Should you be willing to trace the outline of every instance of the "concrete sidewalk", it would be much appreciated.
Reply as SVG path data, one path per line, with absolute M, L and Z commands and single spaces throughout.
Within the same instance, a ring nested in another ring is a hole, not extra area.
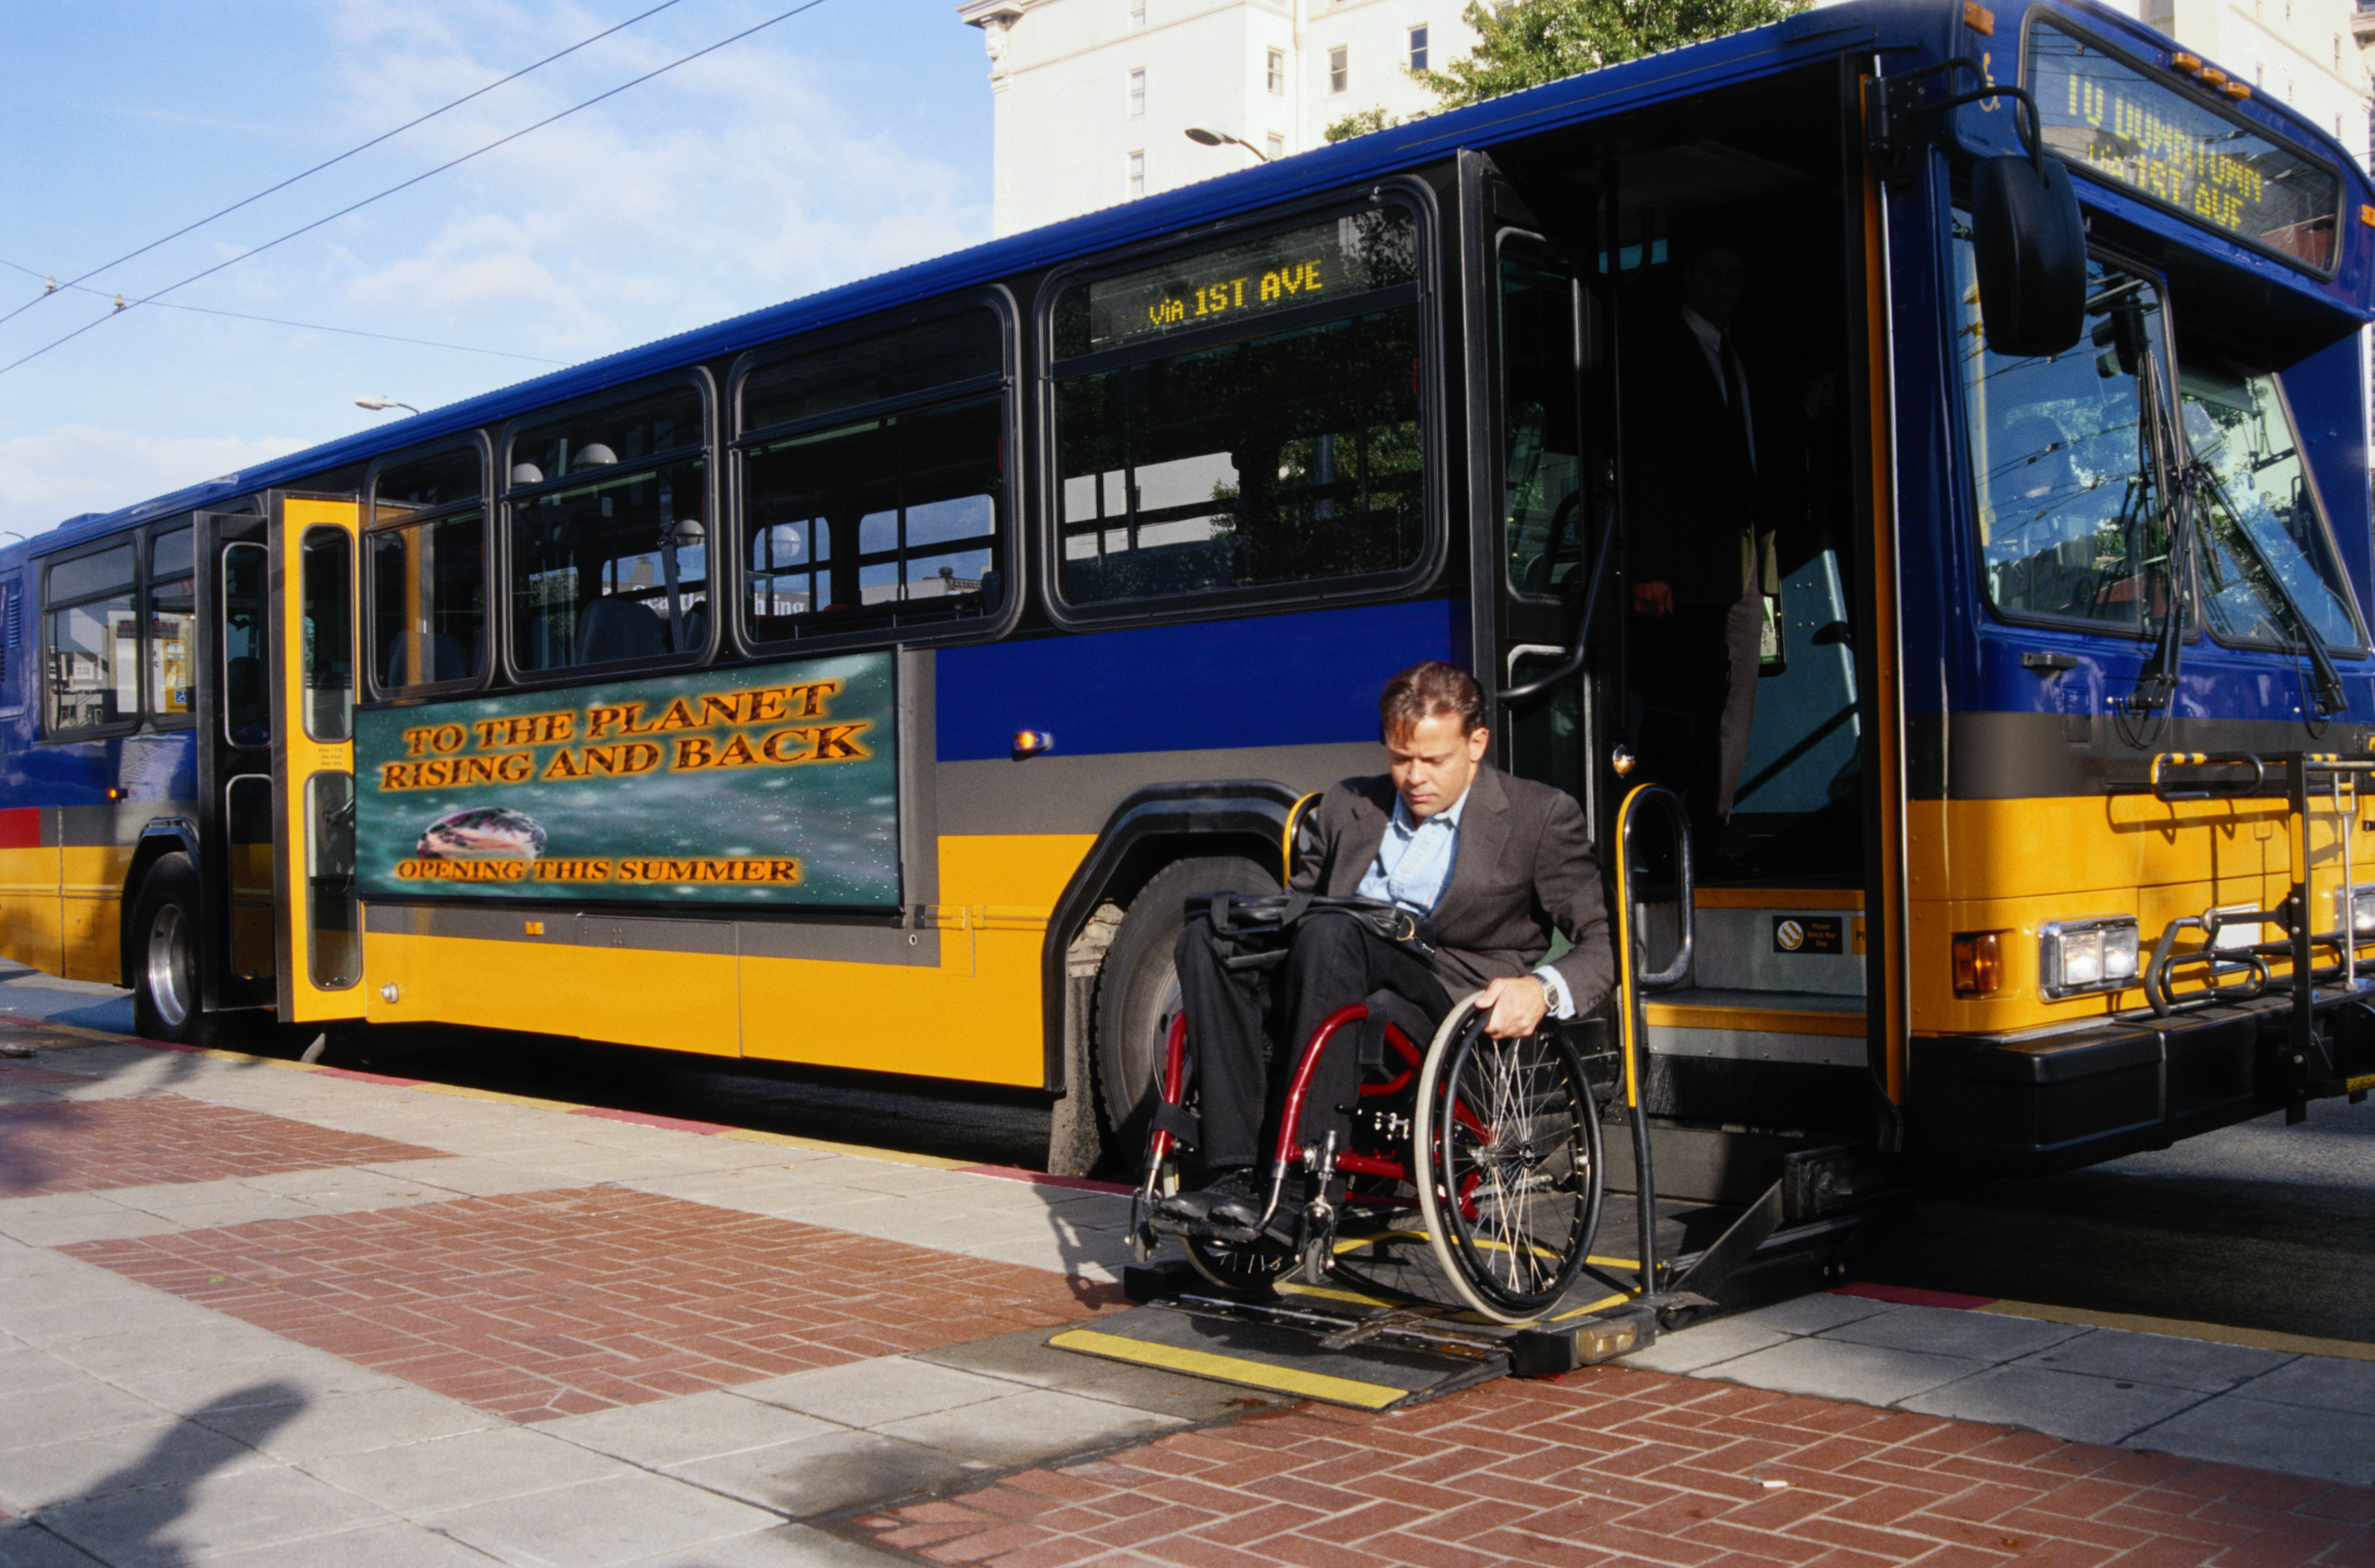
M 103 1023 L 117 994 L 0 981 L 1 1037 L 39 1049 L 0 1075 L 0 1564 L 704 1564 L 939 1562 L 1712 1562 L 1735 1550 L 1763 1562 L 2219 1561 L 2251 1568 L 2375 1562 L 2368 1362 L 2235 1347 L 1853 1296 L 1823 1296 L 1670 1337 L 1641 1360 L 1664 1371 L 1599 1370 L 1550 1384 L 1502 1384 L 1387 1418 L 1276 1403 L 1242 1390 L 1048 1350 L 1048 1331 L 1117 1305 L 1127 1203 L 1105 1191 L 933 1161 L 221 1054 L 190 1054 L 35 1023 L 37 1012 Z M 2032 1436 L 2120 1437 L 2168 1457 Z M 1828 1399 L 1749 1390 L 1817 1383 Z

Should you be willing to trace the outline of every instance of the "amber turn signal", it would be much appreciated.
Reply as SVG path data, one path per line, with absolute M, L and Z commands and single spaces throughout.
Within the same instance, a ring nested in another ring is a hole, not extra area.
M 1053 749 L 1053 737 L 1046 732 L 1019 731 L 1012 736 L 1011 748 L 1013 755 L 1019 758 L 1042 754 Z
M 1966 997 L 1985 996 L 2002 989 L 2003 982 L 2001 931 L 1956 934 L 1952 943 L 1955 994 Z

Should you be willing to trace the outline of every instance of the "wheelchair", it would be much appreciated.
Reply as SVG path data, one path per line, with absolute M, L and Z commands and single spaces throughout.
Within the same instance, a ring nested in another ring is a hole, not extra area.
M 1565 1297 L 1587 1265 L 1604 1195 L 1600 1104 L 1583 1058 L 1555 1023 L 1521 1041 L 1487 1036 L 1474 994 L 1456 1003 L 1422 1050 L 1403 1026 L 1418 1016 L 1401 998 L 1380 993 L 1331 1013 L 1301 1046 L 1267 1167 L 1268 1205 L 1251 1230 L 1159 1217 L 1155 1205 L 1179 1187 L 1182 1159 L 1196 1129 L 1192 1023 L 1181 1013 L 1169 1019 L 1157 1106 L 1132 1209 L 1132 1248 L 1142 1264 L 1165 1234 L 1177 1240 L 1196 1274 L 1225 1293 L 1259 1296 L 1294 1279 L 1308 1287 L 1370 1283 L 1388 1273 L 1411 1281 L 1417 1258 L 1431 1254 L 1434 1270 L 1467 1309 L 1500 1325 L 1537 1322 Z M 1382 1062 L 1364 1068 L 1348 1138 L 1306 1136 L 1306 1123 L 1335 1119 L 1315 1114 L 1306 1095 L 1323 1052 L 1351 1050 L 1374 1016 L 1382 1028 Z M 1402 1293 L 1433 1294 L 1415 1280 Z

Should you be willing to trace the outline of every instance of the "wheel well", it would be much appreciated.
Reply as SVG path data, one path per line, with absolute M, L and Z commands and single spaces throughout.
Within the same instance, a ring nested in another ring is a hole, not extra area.
M 176 826 L 148 830 L 139 840 L 123 884 L 119 903 L 119 984 L 127 988 L 133 987 L 135 975 L 134 941 L 132 925 L 140 889 L 158 860 L 176 853 L 187 855 L 195 867 L 198 858 L 194 842 L 184 839 Z
M 1076 1087 L 1089 1036 L 1088 1008 L 1093 994 L 1097 968 L 1117 927 L 1118 912 L 1164 867 L 1184 858 L 1241 854 L 1273 870 L 1279 864 L 1281 835 L 1297 792 L 1267 780 L 1184 784 L 1142 790 L 1118 807 L 1079 867 L 1051 914 L 1043 951 L 1043 1012 L 1046 1088 L 1060 1093 Z

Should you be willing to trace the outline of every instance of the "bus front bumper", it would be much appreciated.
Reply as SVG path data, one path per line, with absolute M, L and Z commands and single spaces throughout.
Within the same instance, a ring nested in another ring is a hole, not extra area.
M 2357 1103 L 2375 1083 L 2375 990 L 2321 993 L 2314 1012 L 2314 1039 L 2307 1051 L 2293 1038 L 2291 999 L 2278 996 L 2171 1015 L 2118 1020 L 2085 1029 L 2021 1037 L 1916 1036 L 1909 1050 L 1908 1150 L 1917 1168 L 1932 1176 L 2046 1175 L 2145 1150 L 2276 1110 L 2300 1121 L 2310 1100 L 2345 1095 Z

